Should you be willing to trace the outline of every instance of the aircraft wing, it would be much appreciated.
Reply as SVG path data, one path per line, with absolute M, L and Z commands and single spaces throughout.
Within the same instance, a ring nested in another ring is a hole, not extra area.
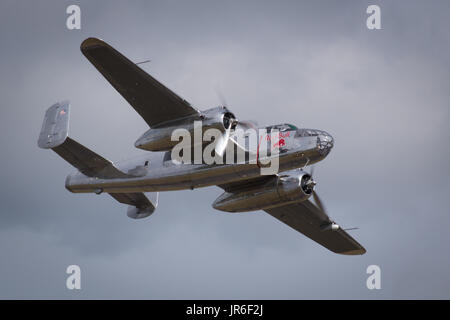
M 319 208 L 310 201 L 307 200 L 302 202 L 294 203 L 282 206 L 264 210 L 274 217 L 328 249 L 336 253 L 347 255 L 360 255 L 366 252 L 364 248 L 344 230 L 340 228 L 336 230 L 328 230 L 324 227 L 333 223 Z
M 262 175 L 262 176 L 250 179 L 245 180 L 243 181 L 241 180 L 234 182 L 219 185 L 217 186 L 223 189 L 227 192 L 235 193 L 253 187 L 262 185 L 274 179 L 276 179 L 276 175 Z
M 198 110 L 194 109 L 191 105 L 152 77 L 123 55 L 108 44 L 101 40 L 94 38 L 88 38 L 81 43 L 81 51 L 86 57 L 111 84 L 128 102 L 139 114 L 147 123 L 151 127 L 157 126 L 165 122 L 198 114 Z

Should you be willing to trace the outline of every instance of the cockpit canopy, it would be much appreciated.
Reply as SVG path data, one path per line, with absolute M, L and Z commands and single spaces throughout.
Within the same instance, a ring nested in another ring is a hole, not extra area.
M 270 132 L 272 130 L 277 130 L 281 132 L 292 131 L 297 130 L 299 129 L 295 126 L 294 125 L 285 123 L 286 124 L 281 124 L 273 125 L 266 127 L 266 130 Z
M 276 130 L 280 132 L 295 131 L 295 137 L 299 137 L 318 136 L 327 136 L 332 137 L 326 132 L 321 130 L 315 129 L 301 128 L 301 129 L 291 124 L 285 123 L 284 124 L 280 124 L 268 126 L 264 129 L 268 132 L 272 130 Z
M 325 136 L 329 136 L 329 134 L 324 131 L 315 129 L 308 129 L 304 128 L 306 129 L 298 129 L 297 132 L 296 136 L 302 137 L 313 136 L 318 136 L 322 135 Z

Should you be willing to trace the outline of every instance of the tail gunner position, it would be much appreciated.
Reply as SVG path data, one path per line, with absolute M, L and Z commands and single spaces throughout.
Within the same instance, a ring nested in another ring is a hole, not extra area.
M 360 255 L 367 251 L 327 215 L 321 200 L 314 190 L 316 183 L 310 174 L 301 169 L 322 160 L 328 155 L 334 144 L 332 136 L 324 131 L 298 128 L 290 123 L 258 128 L 254 122 L 238 120 L 225 106 L 199 111 L 163 85 L 105 42 L 95 38 L 88 38 L 81 45 L 81 51 L 86 57 L 148 124 L 149 128 L 135 143 L 135 147 L 148 151 L 139 157 L 116 165 L 68 137 L 70 106 L 68 102 L 56 103 L 47 110 L 38 142 L 40 148 L 51 149 L 79 170 L 66 178 L 66 188 L 73 193 L 107 193 L 120 202 L 129 205 L 127 215 L 134 219 L 144 218 L 152 214 L 157 206 L 159 191 L 183 190 L 217 185 L 225 191 L 212 203 L 215 209 L 227 212 L 243 212 L 263 210 L 333 252 L 348 255 Z M 209 129 L 219 130 L 220 136 L 213 144 L 215 156 L 221 158 L 238 149 L 246 155 L 246 160 L 220 163 L 177 161 L 173 159 L 172 152 L 178 142 L 170 139 L 175 129 L 181 129 L 194 134 L 197 121 L 202 123 L 202 133 Z M 238 131 L 252 129 L 268 133 L 265 139 L 261 139 L 256 146 L 249 143 L 244 136 L 240 141 L 236 135 Z M 278 171 L 272 174 L 262 174 L 263 164 L 275 160 L 276 156 Z M 275 154 L 263 153 L 266 143 L 260 141 L 268 141 L 280 151 Z M 275 136 L 270 136 L 270 132 L 277 132 Z

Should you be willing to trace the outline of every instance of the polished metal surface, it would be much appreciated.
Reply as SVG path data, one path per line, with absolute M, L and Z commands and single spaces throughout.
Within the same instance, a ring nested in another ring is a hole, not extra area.
M 267 209 L 290 203 L 303 201 L 309 198 L 312 193 L 308 186 L 308 182 L 311 181 L 311 176 L 306 172 L 299 170 L 294 170 L 273 176 L 271 180 L 261 185 L 254 186 L 245 190 L 238 192 L 225 192 L 215 200 L 212 206 L 218 210 L 230 212 L 243 212 Z
M 214 201 L 213 207 L 219 210 L 231 212 L 241 212 L 261 209 L 334 252 L 345 254 L 363 254 L 365 249 L 329 218 L 319 197 L 314 190 L 316 183 L 311 174 L 302 169 L 326 158 L 335 144 L 333 137 L 323 130 L 301 128 L 285 123 L 260 128 L 252 121 L 240 121 L 225 107 L 213 108 L 200 112 L 134 64 L 112 47 L 99 39 L 89 38 L 82 43 L 81 51 L 142 117 L 151 128 L 136 141 L 135 146 L 148 151 L 139 157 L 115 164 L 68 137 L 70 106 L 68 102 L 57 103 L 47 110 L 38 143 L 39 148 L 51 149 L 79 170 L 67 176 L 65 185 L 68 190 L 75 193 L 108 193 L 118 201 L 129 205 L 127 215 L 134 219 L 145 218 L 154 212 L 158 203 L 158 192 L 198 188 L 218 185 L 226 191 Z M 201 144 L 201 148 L 213 147 L 215 161 L 209 163 L 204 159 L 198 163 L 173 159 L 171 151 L 175 145 L 170 136 L 174 130 L 181 128 L 191 133 L 194 129 L 194 121 L 202 121 L 202 137 L 207 129 L 218 129 L 220 136 L 209 144 Z M 265 170 L 275 164 L 275 171 L 267 174 Z M 252 132 L 256 138 L 258 143 L 251 143 Z M 316 204 L 308 200 L 312 196 Z
M 184 129 L 189 132 L 191 136 L 194 136 L 195 125 L 195 121 L 201 121 L 201 126 L 202 134 L 204 134 L 207 129 L 217 129 L 224 133 L 226 128 L 225 126 L 228 120 L 225 116 L 231 113 L 224 107 L 218 107 L 207 110 L 188 118 L 183 118 L 183 121 L 176 120 L 172 122 L 167 123 L 162 127 L 158 127 L 152 128 L 145 132 L 135 143 L 135 147 L 141 149 L 149 151 L 165 151 L 170 150 L 179 142 L 176 140 L 172 140 L 172 133 L 178 129 Z

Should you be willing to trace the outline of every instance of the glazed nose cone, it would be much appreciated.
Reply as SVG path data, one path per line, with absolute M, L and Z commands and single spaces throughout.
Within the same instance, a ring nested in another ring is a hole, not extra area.
M 334 145 L 334 140 L 332 136 L 328 133 L 324 131 L 322 131 L 318 136 L 318 142 L 319 150 L 320 150 L 324 153 L 328 154 L 330 152 Z

